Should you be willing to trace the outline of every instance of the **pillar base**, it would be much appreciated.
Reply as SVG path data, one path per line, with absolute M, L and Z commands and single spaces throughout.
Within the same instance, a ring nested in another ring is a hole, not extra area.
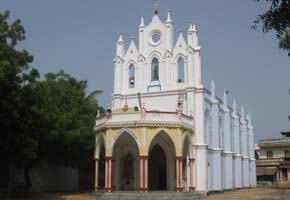
M 94 191 L 97 192 L 99 191 L 99 187 L 94 187 Z
M 144 193 L 148 192 L 148 188 L 145 187 L 143 188 L 138 189 L 141 190 L 139 191 Z
M 192 192 L 196 191 L 195 190 L 195 187 L 189 187 L 189 191 Z
M 112 188 L 110 187 L 105 187 L 104 190 L 105 188 L 105 192 L 112 192 Z
M 176 192 L 182 192 L 184 188 L 185 187 L 176 187 Z

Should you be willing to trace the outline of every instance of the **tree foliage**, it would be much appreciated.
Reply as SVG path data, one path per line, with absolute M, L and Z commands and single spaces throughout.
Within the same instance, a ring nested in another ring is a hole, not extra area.
M 26 190 L 27 193 L 31 186 L 29 170 L 39 162 L 44 160 L 52 163 L 75 167 L 80 167 L 80 165 L 89 165 L 93 159 L 93 152 L 95 143 L 93 127 L 97 110 L 104 111 L 98 104 L 96 99 L 96 95 L 103 91 L 96 90 L 87 96 L 87 82 L 78 80 L 60 70 L 57 74 L 50 73 L 46 74 L 44 80 L 40 80 L 38 71 L 30 66 L 34 58 L 25 50 L 17 50 L 17 44 L 25 39 L 25 31 L 21 24 L 21 20 L 16 20 L 10 24 L 8 23 L 10 14 L 7 10 L 4 14 L 0 13 L 0 125 L 1 129 L 0 134 L 0 152 L 1 160 L 0 164 L 5 164 L 22 168 L 25 170 Z
M 95 96 L 102 91 L 97 90 L 86 96 L 87 82 L 85 81 L 79 81 L 60 70 L 57 74 L 49 73 L 45 75 L 45 80 L 38 82 L 38 89 L 43 98 L 42 102 L 41 111 L 45 114 L 46 122 L 46 137 L 41 140 L 41 154 L 44 159 L 54 163 L 77 167 L 92 161 L 95 142 L 93 128 L 97 111 L 99 108 Z
M 288 54 L 290 57 L 290 0 L 254 0 L 258 2 L 264 1 L 267 2 L 271 2 L 271 5 L 268 11 L 258 16 L 258 17 L 254 22 L 253 28 L 256 28 L 259 23 L 263 23 L 263 32 L 267 33 L 271 30 L 272 30 L 276 31 L 276 35 L 280 42 L 279 43 L 279 47 L 289 52 Z
M 33 86 L 29 83 L 35 82 L 39 75 L 37 70 L 29 68 L 29 64 L 32 62 L 33 58 L 25 49 L 20 51 L 15 48 L 18 42 L 24 40 L 25 38 L 24 34 L 25 32 L 21 24 L 20 20 L 16 20 L 12 24 L 8 24 L 9 12 L 7 11 L 3 14 L 0 13 L 0 116 L 1 138 L 0 143 L 1 149 L 0 154 L 2 159 L 19 166 L 23 167 L 27 165 L 37 157 L 36 153 L 36 149 L 38 145 L 38 137 L 35 128 L 40 122 L 40 118 L 38 110 L 34 103 L 37 101 L 37 97 L 33 91 Z

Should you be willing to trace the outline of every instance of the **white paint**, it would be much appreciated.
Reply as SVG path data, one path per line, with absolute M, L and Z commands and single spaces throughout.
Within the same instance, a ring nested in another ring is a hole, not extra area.
M 141 92 L 141 99 L 145 106 L 145 110 L 154 110 L 174 112 L 177 110 L 178 97 L 180 93 L 184 94 L 182 101 L 182 113 L 186 115 L 193 115 L 194 121 L 189 121 L 184 118 L 182 122 L 191 125 L 195 132 L 195 140 L 190 151 L 195 153 L 196 160 L 194 161 L 196 191 L 206 191 L 239 188 L 249 185 L 251 180 L 251 186 L 256 185 L 254 179 L 246 180 L 246 176 L 252 175 L 250 168 L 253 168 L 254 164 L 245 160 L 254 158 L 254 151 L 253 144 L 254 138 L 253 129 L 250 118 L 245 119 L 243 108 L 240 115 L 237 113 L 236 102 L 233 103 L 233 109 L 228 105 L 226 92 L 222 100 L 216 96 L 214 83 L 212 83 L 210 91 L 203 86 L 201 78 L 201 47 L 199 46 L 196 25 L 190 22 L 187 34 L 180 33 L 175 44 L 173 40 L 174 36 L 173 23 L 170 12 L 168 13 L 166 21 L 162 22 L 156 13 L 147 25 L 142 16 L 139 27 L 138 49 L 132 39 L 128 48 L 125 51 L 124 43 L 124 39 L 121 35 L 117 41 L 116 56 L 114 59 L 115 70 L 114 85 L 114 91 L 112 99 L 112 110 L 124 107 L 126 101 L 129 107 L 139 106 L 137 92 Z M 145 121 L 148 120 L 159 121 L 171 123 L 176 121 L 173 115 L 166 115 L 148 114 Z M 112 123 L 140 120 L 140 113 L 123 116 L 113 116 L 111 120 Z M 159 80 L 151 81 L 151 63 L 154 58 L 158 59 L 159 63 Z M 177 80 L 178 70 L 178 59 L 183 57 L 184 63 L 184 82 L 179 84 Z M 133 63 L 135 67 L 135 88 L 129 88 L 129 72 L 128 68 Z M 160 40 L 154 42 L 151 37 L 158 32 Z M 122 134 L 118 133 L 112 141 L 112 146 L 115 140 Z M 132 138 L 135 138 L 136 143 L 140 146 L 139 142 L 131 132 Z M 180 146 L 180 139 L 178 139 L 178 146 Z M 142 138 L 144 138 L 144 132 L 142 132 Z

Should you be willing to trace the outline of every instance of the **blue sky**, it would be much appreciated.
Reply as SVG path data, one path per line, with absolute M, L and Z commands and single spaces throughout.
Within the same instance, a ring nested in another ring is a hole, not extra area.
M 285 52 L 278 49 L 278 43 L 273 33 L 263 34 L 260 26 L 257 31 L 250 28 L 255 18 L 269 7 L 266 3 L 257 3 L 251 0 L 159 0 L 159 16 L 164 21 L 170 8 L 175 29 L 175 40 L 179 29 L 187 30 L 191 19 L 195 20 L 199 33 L 199 38 L 202 49 L 202 74 L 204 86 L 209 87 L 211 80 L 215 81 L 218 96 L 222 96 L 224 89 L 229 90 L 230 102 L 235 98 L 239 106 L 244 105 L 246 113 L 252 113 L 252 119 L 255 130 L 255 140 L 269 138 L 280 138 L 280 131 L 290 130 L 290 124 L 287 118 L 290 113 L 290 96 L 288 92 L 290 85 L 290 59 Z M 148 24 L 152 20 L 154 0 L 88 0 L 84 1 L 76 0 L 52 0 L 48 1 L 26 0 L 0 0 L 0 11 L 10 10 L 12 19 L 20 18 L 26 30 L 26 40 L 20 44 L 18 48 L 24 48 L 34 55 L 34 66 L 43 74 L 49 72 L 55 72 L 62 69 L 80 79 L 88 80 L 89 90 L 101 89 L 105 92 L 97 98 L 104 107 L 108 104 L 113 88 L 113 65 L 112 60 L 115 54 L 115 45 L 119 33 L 123 33 L 127 46 L 131 36 L 135 36 L 136 40 L 141 16 L 145 16 L 145 23 Z

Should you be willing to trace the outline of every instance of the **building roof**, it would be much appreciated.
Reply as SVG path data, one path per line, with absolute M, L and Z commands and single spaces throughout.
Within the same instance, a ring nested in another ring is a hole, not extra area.
M 278 167 L 257 167 L 257 176 L 261 176 L 265 175 L 268 176 L 272 176 L 276 174 L 277 168 Z
M 262 147 L 279 147 L 290 146 L 290 138 L 282 138 L 280 139 L 271 139 L 263 140 L 259 140 L 259 146 Z

